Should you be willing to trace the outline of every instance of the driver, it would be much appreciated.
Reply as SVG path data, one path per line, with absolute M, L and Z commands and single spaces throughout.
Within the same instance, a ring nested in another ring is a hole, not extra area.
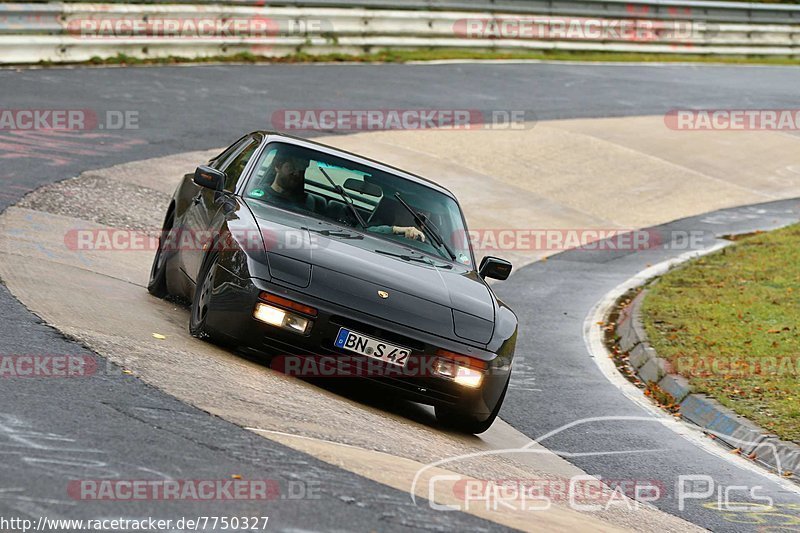
M 304 151 L 298 150 L 291 147 L 283 147 L 275 155 L 264 176 L 259 179 L 259 185 L 248 193 L 250 197 L 262 199 L 281 207 L 293 210 L 298 207 L 305 210 L 320 213 L 324 212 L 326 203 L 322 197 L 305 190 L 305 174 L 310 164 L 310 160 Z
M 305 173 L 310 164 L 309 159 L 289 150 L 283 150 L 274 156 L 273 167 L 275 175 L 274 179 L 266 192 L 272 198 L 298 204 L 304 204 L 306 200 L 304 188 L 305 178 Z

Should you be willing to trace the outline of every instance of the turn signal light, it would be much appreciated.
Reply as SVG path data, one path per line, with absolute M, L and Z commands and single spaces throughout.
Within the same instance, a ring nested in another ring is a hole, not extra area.
M 476 368 L 481 370 L 485 370 L 489 368 L 489 363 L 483 360 L 473 357 L 457 353 L 442 349 L 437 349 L 437 355 L 452 360 L 461 365 Z
M 308 315 L 316 317 L 318 312 L 315 308 L 281 297 L 277 295 L 265 292 L 261 292 L 259 295 L 259 299 Z

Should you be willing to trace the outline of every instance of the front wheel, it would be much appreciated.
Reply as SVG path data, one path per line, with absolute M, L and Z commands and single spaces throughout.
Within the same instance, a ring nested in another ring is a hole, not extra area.
M 470 413 L 458 410 L 457 408 L 451 408 L 439 406 L 435 406 L 435 414 L 437 419 L 443 426 L 451 428 L 463 433 L 474 434 L 479 434 L 488 430 L 496 419 L 504 400 L 510 379 L 510 373 L 502 392 L 494 408 L 488 418 L 481 420 L 477 419 Z
M 173 225 L 174 215 L 170 213 L 164 225 L 164 230 L 159 238 L 159 242 L 153 262 L 147 288 L 149 293 L 159 298 L 165 298 L 168 294 L 166 273 L 168 254 L 168 250 L 165 250 L 165 243 L 167 232 L 171 231 Z
M 216 270 L 218 257 L 215 252 L 205 258 L 199 273 L 196 288 L 191 307 L 189 327 L 190 334 L 195 337 L 207 339 L 213 342 L 214 336 L 207 326 L 207 319 Z

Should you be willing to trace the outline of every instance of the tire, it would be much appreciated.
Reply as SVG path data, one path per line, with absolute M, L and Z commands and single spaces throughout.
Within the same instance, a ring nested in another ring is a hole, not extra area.
M 510 379 L 510 373 L 508 378 L 498 401 L 490 415 L 485 420 L 477 420 L 471 413 L 460 411 L 456 409 L 439 406 L 435 406 L 435 415 L 440 424 L 446 427 L 468 434 L 479 434 L 488 430 L 494 422 L 497 417 L 505 397 Z
M 206 256 L 201 267 L 190 311 L 189 331 L 192 336 L 210 341 L 215 343 L 215 335 L 208 328 L 206 323 L 209 301 L 210 303 L 211 292 L 218 259 L 218 254 L 215 252 Z
M 171 210 L 164 224 L 164 228 L 161 235 L 151 269 L 150 277 L 148 282 L 147 289 L 150 294 L 159 298 L 164 298 L 169 294 L 167 286 L 166 273 L 167 260 L 169 259 L 169 252 L 164 251 L 164 246 L 165 234 L 172 229 L 174 218 L 174 214 Z

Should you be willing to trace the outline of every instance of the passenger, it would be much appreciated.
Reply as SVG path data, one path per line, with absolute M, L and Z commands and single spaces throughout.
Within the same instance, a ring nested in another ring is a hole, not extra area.
M 368 231 L 376 233 L 401 235 L 408 239 L 415 240 L 419 240 L 424 243 L 426 240 L 424 233 L 416 227 L 410 226 L 397 226 L 381 225 L 379 226 L 372 226 L 368 227 Z
M 390 234 L 401 235 L 407 239 L 418 240 L 422 242 L 426 241 L 424 233 L 413 225 L 413 217 L 398 201 L 391 198 L 384 197 L 370 218 L 370 222 L 374 225 L 368 227 L 368 231 L 383 234 Z

